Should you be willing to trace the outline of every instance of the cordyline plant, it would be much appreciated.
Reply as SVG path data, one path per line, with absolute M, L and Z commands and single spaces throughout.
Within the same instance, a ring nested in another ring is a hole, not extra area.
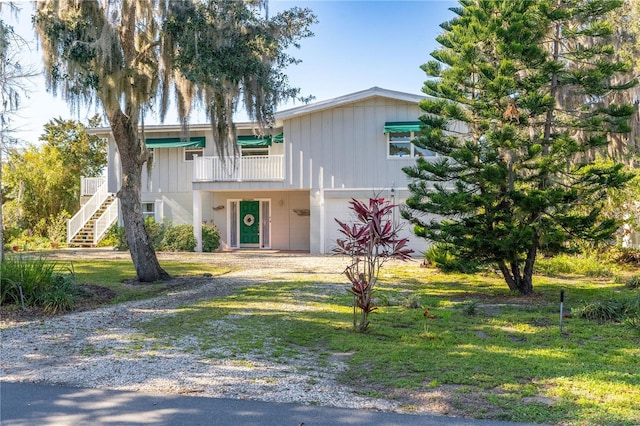
M 381 267 L 387 260 L 394 259 L 408 260 L 414 251 L 406 247 L 408 242 L 408 238 L 399 238 L 398 233 L 400 228 L 389 219 L 392 209 L 396 206 L 381 198 L 370 198 L 368 204 L 354 199 L 350 202 L 350 208 L 355 214 L 356 220 L 350 225 L 335 218 L 340 227 L 339 231 L 345 237 L 337 239 L 337 246 L 332 252 L 351 257 L 351 264 L 347 266 L 344 272 L 351 284 L 349 291 L 354 295 L 353 327 L 355 332 L 363 332 L 369 327 L 368 315 L 376 309 L 372 300 L 373 291 L 378 278 Z

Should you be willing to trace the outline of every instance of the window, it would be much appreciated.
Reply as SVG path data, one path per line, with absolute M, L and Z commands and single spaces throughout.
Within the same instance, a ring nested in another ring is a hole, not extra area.
M 409 157 L 432 157 L 436 155 L 429 150 L 421 148 L 411 142 L 416 138 L 416 132 L 411 132 L 391 132 L 387 133 L 388 149 L 388 157 L 396 158 Z
M 269 147 L 265 146 L 263 147 L 241 147 L 241 153 L 242 157 L 259 156 L 268 156 L 269 154 Z
M 155 202 L 143 202 L 142 205 L 142 209 L 143 217 L 145 218 L 150 217 L 155 219 Z
M 202 157 L 203 155 L 203 148 L 199 147 L 186 147 L 188 148 L 184 148 L 184 161 L 193 161 L 193 160 L 195 156 Z
M 417 157 L 434 157 L 436 154 L 426 149 L 417 147 L 413 142 L 418 136 L 424 126 L 420 121 L 403 121 L 399 122 L 385 122 L 384 131 L 387 138 L 387 154 L 388 158 L 400 158 L 404 157 L 408 158 Z

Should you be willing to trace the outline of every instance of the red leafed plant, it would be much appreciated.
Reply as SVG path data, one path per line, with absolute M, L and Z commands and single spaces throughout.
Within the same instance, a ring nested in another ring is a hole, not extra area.
M 368 204 L 354 199 L 350 203 L 350 209 L 355 213 L 355 221 L 350 225 L 335 219 L 340 227 L 339 232 L 345 237 L 337 239 L 337 246 L 333 251 L 338 254 L 346 255 L 351 257 L 351 264 L 347 266 L 344 273 L 351 284 L 349 291 L 354 295 L 354 311 L 353 324 L 355 332 L 363 332 L 369 327 L 368 315 L 376 309 L 373 303 L 372 296 L 382 265 L 388 260 L 393 259 L 408 260 L 414 251 L 407 248 L 408 238 L 399 238 L 398 233 L 400 228 L 389 220 L 392 210 L 396 206 L 381 198 L 370 198 Z

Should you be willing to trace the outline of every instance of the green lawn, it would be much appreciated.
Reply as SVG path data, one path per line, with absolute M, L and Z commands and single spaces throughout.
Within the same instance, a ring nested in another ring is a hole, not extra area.
M 350 353 L 348 370 L 340 378 L 363 394 L 393 398 L 401 390 L 416 392 L 443 389 L 452 394 L 450 405 L 466 416 L 524 422 L 573 424 L 640 425 L 640 334 L 623 323 L 601 323 L 575 317 L 565 318 L 563 333 L 559 329 L 559 293 L 562 288 L 566 293 L 565 306 L 575 309 L 591 301 L 637 297 L 640 290 L 630 290 L 611 276 L 537 276 L 534 282 L 535 295 L 523 297 L 510 293 L 498 275 L 449 275 L 414 266 L 384 269 L 376 294 L 380 307 L 371 317 L 370 330 L 363 335 L 352 332 L 352 301 L 342 276 L 336 275 L 335 282 L 317 282 L 312 275 L 299 275 L 290 281 L 267 282 L 244 289 L 233 295 L 183 307 L 176 314 L 139 324 L 144 335 L 157 339 L 157 344 L 170 345 L 176 338 L 192 335 L 198 343 L 189 349 L 210 357 L 242 357 L 246 352 L 258 353 L 284 363 L 291 357 L 315 355 L 322 364 L 333 352 Z M 120 280 L 133 276 L 133 267 L 129 261 L 82 261 L 73 263 L 79 281 L 108 286 L 120 293 L 120 300 L 153 295 L 124 290 Z M 224 274 L 228 268 L 199 263 L 162 262 L 171 274 Z M 425 318 L 423 314 L 427 306 L 434 318 Z

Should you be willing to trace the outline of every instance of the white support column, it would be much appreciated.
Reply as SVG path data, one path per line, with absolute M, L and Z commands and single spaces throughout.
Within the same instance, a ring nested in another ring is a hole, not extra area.
M 195 252 L 202 252 L 202 195 L 201 191 L 193 190 L 193 230 L 196 243 Z

